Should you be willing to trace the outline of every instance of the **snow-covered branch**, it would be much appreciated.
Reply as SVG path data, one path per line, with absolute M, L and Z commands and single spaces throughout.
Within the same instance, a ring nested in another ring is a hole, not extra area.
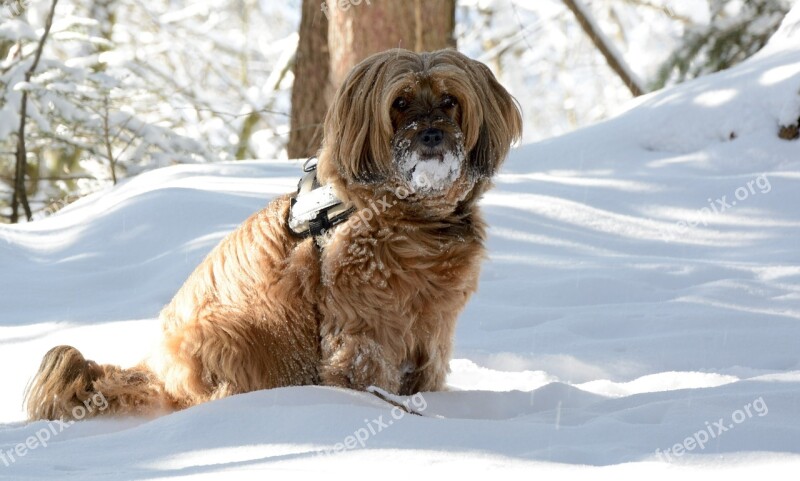
M 609 66 L 620 78 L 634 97 L 645 94 L 646 90 L 642 82 L 625 61 L 622 55 L 607 36 L 605 36 L 587 8 L 580 0 L 563 0 L 565 5 L 569 8 L 582 28 L 605 58 Z

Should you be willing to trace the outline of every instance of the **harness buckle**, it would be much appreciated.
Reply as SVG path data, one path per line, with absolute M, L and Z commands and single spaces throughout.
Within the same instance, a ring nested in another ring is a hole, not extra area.
M 291 207 L 288 222 L 290 231 L 296 235 L 302 237 L 312 236 L 316 238 L 332 227 L 345 221 L 354 210 L 348 207 L 336 196 L 332 185 L 321 186 L 316 176 L 317 158 L 311 157 L 304 164 L 303 169 L 305 173 L 298 183 L 298 191 L 291 200 Z

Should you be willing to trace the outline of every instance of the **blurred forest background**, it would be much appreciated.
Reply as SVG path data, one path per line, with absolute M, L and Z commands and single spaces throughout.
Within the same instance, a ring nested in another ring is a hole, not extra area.
M 635 96 L 739 63 L 762 47 L 791 6 L 792 0 L 333 0 L 233 0 L 184 2 L 173 0 L 0 0 L 0 222 L 20 222 L 47 216 L 78 198 L 108 188 L 123 178 L 164 165 L 258 158 L 294 158 L 312 155 L 319 144 L 319 127 L 332 92 L 353 65 L 373 52 L 396 46 L 417 50 L 454 47 L 489 66 L 520 103 L 524 112 L 526 142 L 547 138 L 602 120 L 621 110 Z

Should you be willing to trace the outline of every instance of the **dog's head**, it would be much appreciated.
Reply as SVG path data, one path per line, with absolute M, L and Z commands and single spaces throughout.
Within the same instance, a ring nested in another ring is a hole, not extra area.
M 458 204 L 477 197 L 489 184 L 489 180 L 504 160 L 511 145 L 521 134 L 522 121 L 516 102 L 498 82 L 486 66 L 453 50 L 417 54 L 403 49 L 393 49 L 367 58 L 353 69 L 336 94 L 325 120 L 323 145 L 319 158 L 319 173 L 322 180 L 336 184 L 338 189 L 347 193 L 392 191 L 411 193 L 397 196 L 400 200 L 437 204 L 455 209 Z

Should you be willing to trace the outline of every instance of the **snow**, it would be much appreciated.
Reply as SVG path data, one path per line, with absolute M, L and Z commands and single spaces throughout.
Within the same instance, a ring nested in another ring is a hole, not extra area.
M 786 479 L 800 465 L 800 256 L 795 243 L 800 234 L 800 144 L 777 138 L 780 121 L 798 117 L 800 45 L 789 40 L 790 23 L 763 52 L 736 68 L 646 96 L 617 118 L 565 136 L 516 148 L 482 203 L 490 229 L 480 288 L 458 321 L 449 391 L 408 399 L 421 415 L 408 415 L 370 394 L 317 386 L 283 388 L 231 397 L 158 418 L 93 419 L 65 426 L 43 422 L 25 424 L 21 394 L 45 351 L 56 344 L 73 344 L 94 360 L 130 365 L 145 356 L 158 328 L 156 315 L 191 271 L 226 233 L 276 195 L 294 190 L 301 170 L 297 162 L 270 161 L 174 166 L 146 173 L 72 204 L 54 216 L 20 226 L 0 226 L 0 365 L 5 366 L 0 411 L 0 479 L 264 479 L 265 474 L 321 474 L 334 480 L 370 472 L 384 478 L 447 475 L 607 479 L 749 477 Z M 700 222 L 696 213 L 716 205 Z
M 400 161 L 400 169 L 407 176 L 411 188 L 416 192 L 440 192 L 449 187 L 459 177 L 464 159 L 463 151 L 456 154 L 449 152 L 444 153 L 441 159 L 437 157 L 425 159 L 421 158 L 418 152 L 414 151 L 406 154 Z
M 37 40 L 38 37 L 33 29 L 26 23 L 18 19 L 12 19 L 3 19 L 2 23 L 0 23 L 0 38 L 12 40 Z

